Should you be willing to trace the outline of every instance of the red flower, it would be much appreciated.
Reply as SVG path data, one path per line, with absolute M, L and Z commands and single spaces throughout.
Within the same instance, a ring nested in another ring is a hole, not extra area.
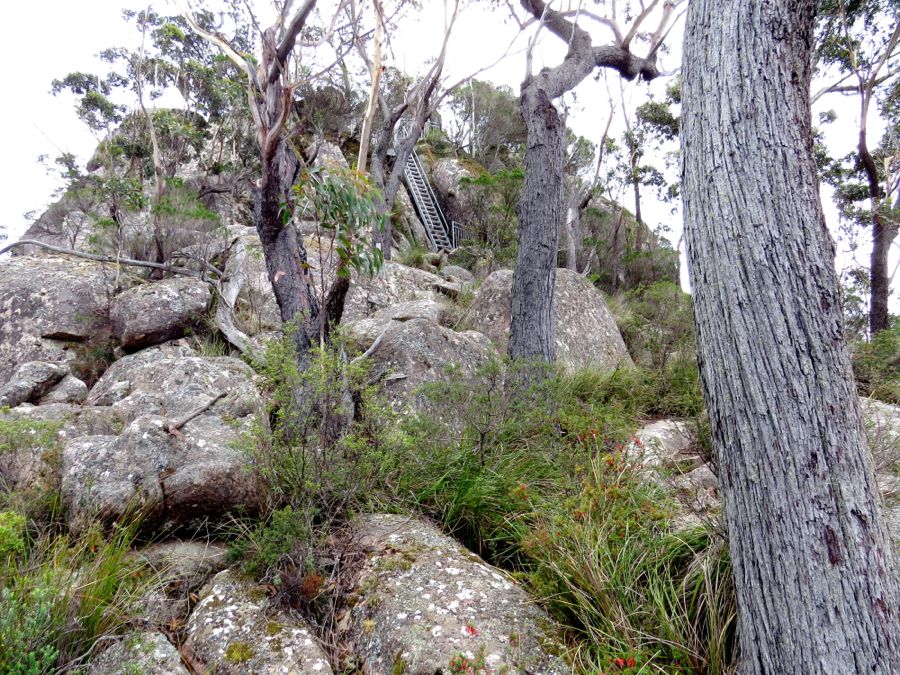
M 614 665 L 615 665 L 622 670 L 625 666 L 625 660 L 621 658 L 617 658 L 613 660 Z
M 634 658 L 629 657 L 627 660 L 627 665 L 632 668 L 635 667 L 636 663 Z
M 476 636 L 478 634 L 478 630 L 472 625 L 468 623 L 465 627 L 465 631 L 468 635 L 472 636 Z

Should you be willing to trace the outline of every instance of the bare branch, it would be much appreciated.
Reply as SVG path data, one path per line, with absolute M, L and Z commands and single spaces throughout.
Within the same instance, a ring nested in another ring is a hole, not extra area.
M 267 76 L 267 84 L 273 84 L 282 74 L 288 57 L 293 49 L 298 35 L 305 25 L 307 19 L 316 4 L 317 0 L 306 0 L 305 4 L 297 12 L 285 30 L 285 34 L 277 48 Z
M 149 268 L 180 275 L 201 278 L 203 274 L 193 270 L 164 264 L 126 258 L 93 254 L 51 245 L 41 241 L 27 239 L 14 242 L 0 249 L 0 256 L 13 249 L 21 246 L 32 245 L 53 252 L 94 261 Z

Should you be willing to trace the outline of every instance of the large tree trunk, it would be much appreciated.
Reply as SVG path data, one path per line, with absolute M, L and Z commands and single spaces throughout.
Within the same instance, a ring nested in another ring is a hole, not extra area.
M 689 9 L 684 50 L 682 146 L 686 236 L 702 383 L 712 425 L 738 600 L 742 666 L 744 673 L 900 673 L 900 622 L 896 568 L 883 518 L 871 457 L 865 442 L 843 331 L 832 245 L 822 214 L 812 150 L 809 86 L 815 0 L 692 0 Z
M 518 209 L 518 248 L 511 295 L 511 328 L 509 351 L 511 357 L 553 362 L 554 358 L 554 333 L 552 303 L 557 264 L 558 236 L 563 207 L 564 123 L 543 88 L 539 87 L 533 78 L 523 84 L 520 106 L 527 130 L 528 146 L 525 155 L 525 183 Z

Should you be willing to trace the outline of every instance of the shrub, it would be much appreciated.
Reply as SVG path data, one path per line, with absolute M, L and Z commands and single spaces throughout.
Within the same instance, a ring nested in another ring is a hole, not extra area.
M 694 327 L 689 295 L 685 293 L 674 283 L 662 281 L 630 291 L 625 297 L 624 307 L 618 321 L 622 335 L 635 362 L 662 371 L 671 360 L 693 360 L 695 348 L 694 341 Z
M 853 366 L 860 394 L 880 399 L 886 402 L 896 404 L 900 403 L 900 322 L 890 329 L 877 332 L 869 342 L 858 343 L 853 359 Z

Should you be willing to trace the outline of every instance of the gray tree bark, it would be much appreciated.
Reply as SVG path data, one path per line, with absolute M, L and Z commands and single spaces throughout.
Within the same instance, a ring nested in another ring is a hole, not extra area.
M 521 87 L 520 107 L 527 130 L 525 161 L 525 183 L 518 207 L 518 247 L 511 294 L 511 321 L 509 353 L 513 359 L 554 361 L 554 330 L 552 318 L 552 298 L 555 285 L 559 232 L 564 210 L 564 123 L 552 101 L 574 88 L 597 68 L 611 68 L 629 81 L 641 76 L 645 81 L 659 76 L 654 60 L 662 31 L 653 36 L 647 58 L 640 58 L 631 53 L 626 38 L 607 46 L 594 46 L 588 33 L 540 0 L 520 0 L 522 7 L 552 33 L 568 45 L 568 51 L 562 63 L 553 68 L 545 68 L 535 75 L 528 74 Z
M 693 0 L 689 8 L 684 49 L 682 147 L 686 238 L 702 385 L 711 420 L 738 600 L 742 671 L 746 673 L 900 673 L 900 624 L 897 570 L 882 514 L 871 456 L 866 446 L 843 330 L 833 247 L 821 210 L 812 149 L 809 88 L 815 0 Z

